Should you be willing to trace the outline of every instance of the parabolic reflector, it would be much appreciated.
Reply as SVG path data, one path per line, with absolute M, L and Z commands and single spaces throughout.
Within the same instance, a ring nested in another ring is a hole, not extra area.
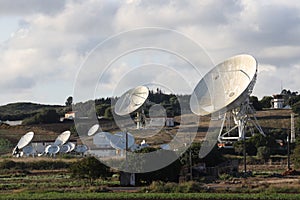
M 75 144 L 71 142 L 67 142 L 66 145 L 68 145 L 70 147 L 70 151 L 68 152 L 71 152 L 75 149 L 76 145 Z
M 119 132 L 111 136 L 110 141 L 111 146 L 116 149 L 125 150 L 126 148 L 126 133 L 122 132 Z M 127 141 L 128 145 L 127 147 L 129 148 L 134 145 L 135 140 L 132 134 L 128 133 L 127 134 L 128 139 Z
M 49 145 L 45 148 L 45 152 L 51 154 L 56 154 L 60 151 L 60 147 L 56 145 Z
M 135 88 L 129 90 L 121 96 L 118 100 L 115 105 L 115 112 L 116 114 L 121 116 L 129 114 L 135 111 L 142 106 L 148 97 L 149 93 L 149 91 L 147 87 L 143 86 L 139 86 Z
M 21 149 L 28 145 L 32 140 L 34 136 L 34 132 L 29 132 L 27 133 L 23 136 L 21 137 L 17 145 L 15 146 L 18 147 L 20 149 Z
M 253 56 L 244 54 L 245 55 L 239 55 L 232 57 L 221 63 L 216 66 L 202 78 L 195 88 L 193 93 L 191 97 L 190 104 L 192 112 L 198 115 L 206 115 L 220 111 L 221 112 L 225 112 L 233 109 L 240 106 L 245 100 L 249 95 L 252 91 L 257 71 L 257 62 Z
M 91 136 L 95 134 L 99 128 L 99 124 L 96 124 L 92 126 L 88 131 L 88 136 Z
M 68 153 L 69 152 L 71 148 L 68 144 L 65 144 L 61 146 L 59 152 L 62 153 Z
M 64 144 L 69 140 L 71 133 L 70 131 L 65 131 L 59 135 L 56 139 L 54 143 L 54 145 L 59 146 Z
M 23 149 L 23 153 L 27 155 L 25 156 L 28 156 L 34 154 L 35 152 L 34 148 L 31 146 L 25 146 Z
M 110 140 L 112 135 L 108 132 L 100 132 L 96 134 L 95 134 L 93 138 L 93 142 L 97 147 L 102 148 L 108 147 L 112 146 L 110 144 Z
M 88 149 L 89 148 L 85 145 L 77 145 L 75 149 L 76 152 L 79 153 L 85 153 Z

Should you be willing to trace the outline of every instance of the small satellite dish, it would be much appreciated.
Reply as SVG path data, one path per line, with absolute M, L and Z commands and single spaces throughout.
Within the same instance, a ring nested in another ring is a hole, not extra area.
M 141 107 L 147 99 L 149 95 L 149 89 L 145 86 L 139 86 L 135 88 L 129 90 L 121 96 L 118 100 L 115 105 L 115 113 L 118 115 L 122 116 L 127 115 L 135 111 Z
M 93 142 L 96 146 L 100 148 L 111 147 L 111 146 L 110 142 L 111 138 L 112 135 L 108 132 L 100 132 L 96 134 L 95 134 L 93 138 Z
M 46 154 L 49 153 L 49 149 L 51 145 L 47 145 L 45 148 L 45 152 Z
M 163 144 L 159 146 L 161 147 L 160 148 L 164 150 L 171 150 L 171 148 L 169 144 Z
M 85 145 L 77 145 L 75 149 L 76 152 L 79 153 L 83 153 L 87 151 L 88 149 L 89 148 Z
M 147 141 L 143 140 L 141 143 L 141 145 L 140 145 L 142 148 L 150 146 L 145 142 Z
M 88 131 L 88 136 L 92 136 L 93 135 L 97 132 L 99 128 L 99 124 L 96 124 L 92 126 Z
M 202 78 L 195 88 L 190 101 L 190 106 L 192 111 L 196 114 L 201 116 L 210 114 L 218 112 L 225 112 L 233 109 L 240 106 L 245 100 L 249 95 L 252 91 L 254 84 L 252 84 L 255 79 L 257 71 L 257 62 L 254 57 L 245 54 L 232 57 L 223 62 L 219 64 L 215 67 Z
M 27 133 L 23 136 L 21 138 L 16 146 L 17 147 L 20 149 L 21 149 L 29 144 L 32 140 L 34 136 L 34 132 L 29 132 Z
M 112 147 L 116 149 L 125 150 L 126 148 L 126 133 L 122 132 L 119 132 L 111 136 L 110 143 Z M 127 140 L 128 144 L 128 148 L 129 148 L 134 145 L 135 140 L 132 134 L 128 133 L 127 132 L 128 142 Z
M 46 150 L 46 153 L 52 154 L 56 154 L 60 151 L 60 147 L 56 145 L 49 145 L 47 146 L 45 152 Z
M 133 144 L 130 148 L 130 150 L 134 152 L 135 151 L 139 150 L 142 148 L 137 144 Z
M 45 146 L 43 144 L 39 143 L 33 143 L 32 145 L 36 153 L 39 155 L 39 154 L 43 154 L 45 151 Z
M 70 131 L 65 131 L 59 135 L 56 139 L 54 143 L 54 145 L 59 146 L 64 144 L 69 140 L 71 133 Z
M 31 146 L 25 146 L 22 150 L 23 152 L 26 156 L 33 155 L 35 152 L 34 148 Z
M 75 144 L 71 142 L 67 142 L 66 145 L 70 146 L 70 148 L 69 152 L 71 152 L 75 149 L 76 145 Z
M 69 152 L 71 148 L 68 144 L 65 144 L 61 146 L 59 152 L 62 153 L 68 153 Z

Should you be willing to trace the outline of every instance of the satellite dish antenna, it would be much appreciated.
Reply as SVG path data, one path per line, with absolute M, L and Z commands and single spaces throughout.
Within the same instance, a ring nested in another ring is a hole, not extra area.
M 45 150 L 45 152 L 51 154 L 49 155 L 54 155 L 58 153 L 60 151 L 60 147 L 56 145 L 48 145 Z
M 47 145 L 45 148 L 45 152 L 46 154 L 49 153 L 49 149 L 51 145 Z
M 171 150 L 171 148 L 169 144 L 163 144 L 159 146 L 161 147 L 160 148 L 164 150 Z
M 82 153 L 82 154 L 86 152 L 88 149 L 89 148 L 85 145 L 77 145 L 75 149 L 76 152 L 78 153 Z
M 110 141 L 111 141 L 112 134 L 111 134 L 108 132 L 100 132 L 96 134 L 95 134 L 93 138 L 93 142 L 95 146 L 96 145 L 99 148 L 104 148 L 111 147 Z
M 110 143 L 111 146 L 116 149 L 122 150 L 126 150 L 126 134 L 127 136 L 127 148 L 129 148 L 134 145 L 135 140 L 132 134 L 128 133 L 129 132 L 125 133 L 123 132 L 119 132 L 111 136 Z
M 88 131 L 88 136 L 92 136 L 93 135 L 97 132 L 99 128 L 99 124 L 96 124 L 92 126 Z
M 41 144 L 42 145 L 36 145 L 38 144 L 34 145 L 35 152 L 39 155 L 42 155 L 45 151 L 45 146 Z
M 59 146 L 63 145 L 64 144 L 69 140 L 71 133 L 70 131 L 65 131 L 59 135 L 56 139 L 54 143 L 54 145 Z
M 27 156 L 36 154 L 35 153 L 35 151 L 33 147 L 31 146 L 26 146 L 22 149 L 23 153 Z
M 70 152 L 71 147 L 67 144 L 65 144 L 61 146 L 59 152 L 62 153 L 66 153 Z
M 17 150 L 18 151 L 20 150 L 29 144 L 32 140 L 34 136 L 34 132 L 29 132 L 27 133 L 23 136 L 22 136 L 16 146 L 13 150 L 13 154 L 18 154 Z
M 231 140 L 238 140 L 245 139 L 245 128 L 247 123 L 250 119 L 248 114 L 254 113 L 249 102 L 249 97 L 252 91 L 256 81 L 258 64 L 254 57 L 245 54 L 243 55 L 239 55 L 232 57 L 217 65 L 201 79 L 195 88 L 190 101 L 190 106 L 193 113 L 203 116 L 210 114 L 214 115 L 219 114 L 219 118 L 223 118 L 223 122 L 220 129 L 220 132 L 217 138 L 209 138 L 216 141 L 212 143 L 207 141 L 209 148 L 213 145 L 218 141 L 220 142 L 224 142 L 225 137 L 237 127 L 239 136 L 227 138 Z M 228 130 L 225 134 L 222 133 L 223 127 L 228 114 L 233 116 L 236 126 L 233 128 Z M 257 122 L 252 121 L 261 134 L 265 135 Z M 203 148 L 201 147 L 199 156 Z
M 193 93 L 190 104 L 192 112 L 198 115 L 206 115 L 218 112 L 219 111 L 224 112 L 229 111 L 241 105 L 248 98 L 251 93 L 256 80 L 257 70 L 257 64 L 256 59 L 249 55 L 239 55 L 231 58 L 219 64 L 215 67 L 203 77 L 197 85 Z
M 121 96 L 118 100 L 115 105 L 115 113 L 118 115 L 122 116 L 127 115 L 137 110 L 144 104 L 147 99 L 149 95 L 149 89 L 145 86 L 139 86 L 135 88 L 129 90 Z
M 34 132 L 29 132 L 27 133 L 23 136 L 21 138 L 16 146 L 17 147 L 20 149 L 21 149 L 29 144 L 32 140 L 34 136 Z
M 70 146 L 70 148 L 69 152 L 71 152 L 75 149 L 76 145 L 75 144 L 71 142 L 67 142 L 66 145 Z

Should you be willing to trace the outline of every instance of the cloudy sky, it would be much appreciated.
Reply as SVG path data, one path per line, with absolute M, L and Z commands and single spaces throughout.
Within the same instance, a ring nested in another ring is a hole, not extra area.
M 13 102 L 28 101 L 52 104 L 63 104 L 68 96 L 72 95 L 77 83 L 89 88 L 92 81 L 92 87 L 94 92 L 91 96 L 107 96 L 114 95 L 138 83 L 156 81 L 157 85 L 168 88 L 180 88 L 184 91 L 190 91 L 182 86 L 183 82 L 175 78 L 180 75 L 185 80 L 190 78 L 189 87 L 194 87 L 197 77 L 193 77 L 193 70 L 182 57 L 186 57 L 198 68 L 201 73 L 205 73 L 215 65 L 234 55 L 244 53 L 253 55 L 259 63 L 258 79 L 253 92 L 258 98 L 280 92 L 281 87 L 299 92 L 300 80 L 299 76 L 300 68 L 300 2 L 289 0 L 285 1 L 277 0 L 260 1 L 246 0 L 241 1 L 233 0 L 203 0 L 199 1 L 187 0 L 174 1 L 170 0 L 152 0 L 148 1 L 130 0 L 125 1 L 83 0 L 48 0 L 44 1 L 34 0 L 1 0 L 0 5 L 0 66 L 1 71 L 0 88 L 1 93 L 0 100 L 1 105 Z M 154 50 L 133 51 L 133 49 L 151 46 L 167 48 L 167 52 Z M 163 31 L 144 30 L 144 27 L 161 27 Z M 127 34 L 129 30 L 139 30 L 139 31 Z M 197 43 L 198 47 L 193 46 L 192 41 Z M 122 84 L 122 89 L 115 89 Z M 86 80 L 91 75 L 91 81 Z M 91 92 L 82 88 L 86 93 Z M 183 39 L 182 35 L 190 39 Z M 88 67 L 98 65 L 92 69 Z M 123 52 L 130 51 L 128 55 Z M 167 34 L 165 30 L 170 30 Z M 171 51 L 176 53 L 171 55 Z

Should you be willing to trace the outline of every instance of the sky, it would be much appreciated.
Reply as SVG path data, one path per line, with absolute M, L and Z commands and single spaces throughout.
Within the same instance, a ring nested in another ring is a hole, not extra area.
M 135 85 L 142 84 L 161 86 L 164 90 L 179 93 L 190 93 L 203 75 L 217 64 L 235 55 L 245 53 L 254 56 L 258 62 L 258 71 L 257 80 L 252 94 L 260 98 L 280 92 L 282 88 L 299 91 L 300 81 L 299 75 L 300 69 L 300 2 L 289 0 L 285 1 L 277 0 L 229 0 L 225 1 L 217 0 L 203 0 L 199 1 L 189 0 L 174 1 L 170 0 L 150 0 L 146 1 L 134 0 L 111 1 L 97 0 L 26 0 L 1 0 L 0 5 L 0 67 L 1 71 L 0 88 L 0 105 L 16 102 L 33 102 L 51 104 L 64 104 L 68 96 L 78 95 L 78 101 L 94 97 L 117 96 Z

